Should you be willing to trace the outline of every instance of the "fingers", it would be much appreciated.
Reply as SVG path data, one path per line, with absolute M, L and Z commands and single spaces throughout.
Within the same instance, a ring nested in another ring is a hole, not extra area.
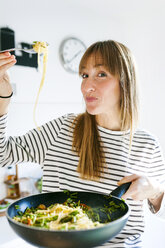
M 124 177 L 118 182 L 118 185 L 121 185 L 128 182 L 131 182 L 139 178 L 140 176 L 141 175 L 133 174 L 132 175 Z
M 0 54 L 0 67 L 6 64 L 10 63 L 15 60 L 15 56 L 10 54 L 9 52 L 5 52 L 5 53 Z
M 9 57 L 11 54 L 10 53 L 6 51 L 7 52 L 1 52 L 0 55 L 0 60 L 2 58 Z
M 16 62 L 15 56 L 10 54 L 9 52 L 4 52 L 6 53 L 1 53 L 0 56 L 0 77 L 2 77 L 9 68 L 13 66 Z
M 8 52 L 2 52 L 4 53 L 0 53 L 0 59 L 2 59 L 10 56 L 12 55 Z
M 132 186 L 133 187 L 130 186 L 128 190 L 127 190 L 125 194 L 123 194 L 121 198 L 125 200 L 130 197 L 135 200 L 136 196 L 134 187 Z
M 127 176 L 122 178 L 118 183 L 119 186 L 123 184 L 128 182 L 132 182 L 129 188 L 126 192 L 127 193 L 123 194 L 121 198 L 125 200 L 130 197 L 135 200 L 138 200 L 137 193 L 137 185 L 138 187 L 137 183 L 139 179 L 142 176 L 135 174 L 131 174 L 133 175 Z
M 158 191 L 154 182 L 154 187 L 153 188 L 153 183 L 151 183 L 151 180 L 147 177 L 143 175 L 140 175 L 134 174 L 126 177 L 125 177 L 121 180 L 120 180 L 118 184 L 122 184 L 128 182 L 132 182 L 129 188 L 122 197 L 125 201 L 127 198 L 131 198 L 136 201 L 147 199 L 156 192 Z
M 13 66 L 16 62 L 17 61 L 13 61 L 9 63 L 0 67 L 0 78 L 3 77 L 3 76 L 9 68 Z

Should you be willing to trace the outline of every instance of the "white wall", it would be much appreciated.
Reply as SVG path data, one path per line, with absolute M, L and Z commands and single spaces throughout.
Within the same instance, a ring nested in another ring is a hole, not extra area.
M 30 43 L 35 40 L 45 40 L 50 44 L 49 53 L 48 69 L 45 84 L 40 96 L 39 104 L 37 110 L 37 118 L 39 125 L 64 113 L 82 111 L 83 108 L 80 90 L 80 80 L 78 76 L 66 72 L 63 68 L 60 63 L 58 51 L 61 41 L 68 36 L 75 36 L 81 39 L 87 46 L 98 40 L 110 39 L 114 39 L 127 45 L 133 52 L 137 61 L 139 72 L 141 99 L 141 125 L 153 133 L 157 135 L 165 153 L 164 127 L 165 123 L 164 112 L 164 94 L 165 90 L 164 65 L 165 51 L 164 47 L 165 39 L 165 33 L 164 29 L 165 17 L 164 13 L 165 3 L 163 0 L 92 0 L 34 0 L 25 1 L 19 0 L 0 0 L 0 27 L 8 26 L 16 31 L 16 43 L 24 41 Z M 33 119 L 33 112 L 34 102 L 39 85 L 41 76 L 35 69 L 18 66 L 15 66 L 10 72 L 12 83 L 15 83 L 17 88 L 17 94 L 13 97 L 9 115 L 8 133 L 12 135 L 22 134 L 34 126 Z M 145 237 L 145 248 L 164 248 L 165 238 L 164 233 L 165 227 L 165 223 L 153 217 L 147 212 L 146 222 L 147 226 Z

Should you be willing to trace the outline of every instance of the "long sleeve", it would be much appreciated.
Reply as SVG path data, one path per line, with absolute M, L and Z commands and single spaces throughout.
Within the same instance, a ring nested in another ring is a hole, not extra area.
M 25 162 L 30 162 L 39 163 L 37 164 L 43 165 L 44 160 L 49 146 L 53 143 L 55 138 L 60 130 L 60 126 L 62 125 L 62 118 L 60 119 L 54 120 L 47 123 L 40 127 L 40 130 L 36 129 L 34 129 L 25 134 L 26 135 L 15 137 L 9 137 L 7 138 L 5 134 L 7 118 L 7 115 L 5 115 L 0 118 L 0 166 L 3 167 L 7 165 Z
M 153 154 L 152 161 L 150 169 L 149 175 L 159 181 L 159 182 L 163 187 L 165 192 L 165 163 L 162 151 L 160 145 L 158 141 L 156 141 L 155 146 L 153 150 Z M 164 194 L 162 201 L 160 209 L 155 215 L 160 218 L 165 220 L 165 196 Z M 152 204 L 148 202 L 149 209 L 150 209 L 153 214 L 154 212 L 152 206 Z

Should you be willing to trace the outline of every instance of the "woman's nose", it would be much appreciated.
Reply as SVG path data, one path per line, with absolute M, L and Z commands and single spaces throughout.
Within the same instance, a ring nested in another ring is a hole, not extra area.
M 95 91 L 95 84 L 93 79 L 89 78 L 87 79 L 83 82 L 82 83 L 82 91 L 87 92 Z

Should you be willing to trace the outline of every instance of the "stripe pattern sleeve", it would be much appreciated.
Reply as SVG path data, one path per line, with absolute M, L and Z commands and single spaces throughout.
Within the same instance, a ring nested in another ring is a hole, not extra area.
M 47 151 L 49 147 L 54 141 L 55 137 L 57 136 L 63 122 L 63 117 L 57 119 L 49 122 L 40 127 L 40 129 L 34 129 L 30 131 L 24 135 L 16 137 L 6 137 L 5 134 L 7 118 L 7 115 L 6 115 L 0 118 L 0 166 L 4 167 L 5 166 L 18 163 L 29 162 L 37 163 L 43 166 L 44 161 Z
M 159 143 L 156 138 L 153 151 L 152 162 L 150 167 L 149 170 L 148 176 L 153 177 L 160 182 L 160 183 L 165 185 L 165 165 L 163 153 Z

